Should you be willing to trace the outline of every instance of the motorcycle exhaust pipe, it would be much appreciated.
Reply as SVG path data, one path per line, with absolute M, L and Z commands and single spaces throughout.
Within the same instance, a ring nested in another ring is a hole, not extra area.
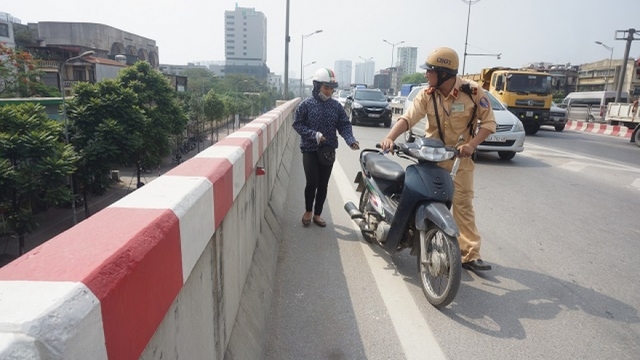
M 356 206 L 353 202 L 347 202 L 344 206 L 345 211 L 347 212 L 352 220 L 359 219 L 363 219 L 364 217 L 363 215 Z

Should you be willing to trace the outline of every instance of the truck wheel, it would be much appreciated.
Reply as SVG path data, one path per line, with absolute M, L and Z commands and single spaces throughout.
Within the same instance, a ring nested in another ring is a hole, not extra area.
M 535 135 L 539 130 L 540 126 L 538 125 L 528 125 L 530 126 L 525 126 L 525 131 L 526 135 Z
M 635 130 L 633 139 L 635 140 L 635 144 L 639 147 L 640 147 L 640 125 L 638 125 Z
M 510 160 L 514 158 L 516 154 L 516 152 L 506 151 L 499 151 L 498 154 L 501 160 Z
M 555 130 L 558 132 L 562 132 L 564 130 L 565 126 L 565 124 L 561 125 L 559 125 L 555 126 Z

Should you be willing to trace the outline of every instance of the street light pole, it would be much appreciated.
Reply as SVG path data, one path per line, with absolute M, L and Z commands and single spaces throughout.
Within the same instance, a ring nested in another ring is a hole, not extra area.
M 300 95 L 301 99 L 303 97 L 304 79 L 304 67 L 303 63 L 304 43 L 304 39 L 305 39 L 315 34 L 322 32 L 324 30 L 317 30 L 313 32 L 308 34 L 303 34 L 301 38 L 302 39 L 301 44 L 301 61 L 300 59 L 301 66 L 300 87 Z
M 394 67 L 394 54 L 395 46 L 403 43 L 406 41 L 401 41 L 396 43 L 392 43 L 384 39 L 383 38 L 383 42 L 384 42 L 392 46 L 391 64 L 391 67 Z
M 609 67 L 605 76 L 604 83 L 604 91 L 606 91 L 608 87 L 608 75 L 610 74 L 611 70 L 613 52 L 614 48 L 606 45 L 600 41 L 595 41 L 595 43 L 600 45 L 604 47 L 606 49 L 610 51 Z M 614 88 L 615 86 L 615 73 L 613 77 L 614 81 Z
M 283 100 L 289 100 L 288 97 L 289 92 L 288 88 L 289 82 L 289 44 L 290 40 L 289 29 L 289 22 L 290 4 L 290 0 L 286 0 L 286 19 L 285 42 L 285 62 L 284 77 Z
M 63 118 L 65 129 L 65 142 L 68 146 L 69 142 L 68 122 L 67 115 L 66 102 L 64 81 L 64 77 L 63 72 L 66 68 L 67 62 L 72 61 L 86 57 L 94 54 L 94 51 L 86 51 L 79 55 L 65 60 L 62 64 L 60 69 L 58 73 L 60 88 L 62 95 Z M 70 175 L 69 178 L 70 187 L 72 192 L 72 197 L 71 204 L 73 215 L 73 224 L 76 225 L 77 224 L 77 220 L 75 202 L 75 194 L 73 180 L 73 175 Z
M 481 0 L 460 0 L 463 2 L 468 5 L 468 14 L 466 30 L 465 43 L 464 52 L 462 74 L 463 75 L 465 74 L 466 58 L 468 54 L 467 55 L 468 37 L 469 29 L 470 13 L 471 5 L 476 3 L 480 1 Z

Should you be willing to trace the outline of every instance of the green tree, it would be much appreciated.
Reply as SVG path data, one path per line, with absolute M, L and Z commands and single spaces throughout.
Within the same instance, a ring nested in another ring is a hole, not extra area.
M 38 227 L 35 210 L 40 206 L 58 205 L 71 200 L 71 193 L 67 183 L 68 176 L 73 173 L 77 157 L 71 145 L 65 145 L 62 141 L 63 137 L 62 124 L 54 120 L 50 120 L 42 106 L 34 104 L 22 104 L 20 105 L 0 107 L 0 208 L 4 214 L 8 226 L 17 236 L 20 256 L 24 251 L 24 235 L 32 232 Z
M 83 196 L 86 217 L 90 217 L 87 200 L 88 193 L 103 194 L 111 184 L 110 171 L 114 165 L 124 163 L 142 149 L 144 134 L 139 130 L 147 127 L 144 113 L 137 105 L 137 96 L 131 89 L 127 89 L 114 80 L 106 80 L 95 84 L 85 83 L 79 83 L 74 88 L 74 96 L 68 103 L 68 115 L 72 130 L 71 142 L 79 156 L 77 170 L 74 175 L 74 180 Z
M 227 123 L 234 117 L 238 110 L 238 103 L 237 98 L 232 96 L 228 94 L 224 94 L 221 98 L 224 104 L 224 118 Z M 218 140 L 219 126 L 216 126 L 216 143 Z
M 59 95 L 59 91 L 40 82 L 39 79 L 42 73 L 37 67 L 32 55 L 26 51 L 10 49 L 0 42 L 0 97 L 4 98 L 17 97 L 33 97 L 37 96 L 46 97 Z
M 185 130 L 188 120 L 179 103 L 175 92 L 165 77 L 158 71 L 152 68 L 148 62 L 139 61 L 132 66 L 121 71 L 118 80 L 121 84 L 135 92 L 138 98 L 137 104 L 144 112 L 147 119 L 144 128 L 140 129 L 145 136 L 139 152 L 133 155 L 132 160 L 137 166 L 138 186 L 140 186 L 140 166 L 149 168 L 159 165 L 162 158 L 171 153 L 171 139 Z
M 206 117 L 210 124 L 211 137 L 213 140 L 213 136 L 214 126 L 217 130 L 220 120 L 224 119 L 225 113 L 225 104 L 221 97 L 216 93 L 212 90 L 207 93 L 204 99 L 204 113 Z
M 404 84 L 416 84 L 425 83 L 426 81 L 424 73 L 421 73 L 417 72 L 415 73 L 403 76 L 401 82 Z

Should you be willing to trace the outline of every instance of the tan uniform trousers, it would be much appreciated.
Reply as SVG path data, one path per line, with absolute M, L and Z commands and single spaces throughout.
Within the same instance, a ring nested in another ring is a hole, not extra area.
M 455 190 L 452 210 L 453 216 L 460 230 L 460 235 L 458 238 L 463 263 L 479 259 L 481 259 L 480 252 L 481 238 L 475 223 L 475 214 L 473 208 L 473 202 L 474 193 L 473 178 L 475 166 L 474 162 L 469 158 L 462 158 L 457 172 L 454 181 Z M 446 161 L 438 164 L 450 172 L 453 166 L 454 161 Z

